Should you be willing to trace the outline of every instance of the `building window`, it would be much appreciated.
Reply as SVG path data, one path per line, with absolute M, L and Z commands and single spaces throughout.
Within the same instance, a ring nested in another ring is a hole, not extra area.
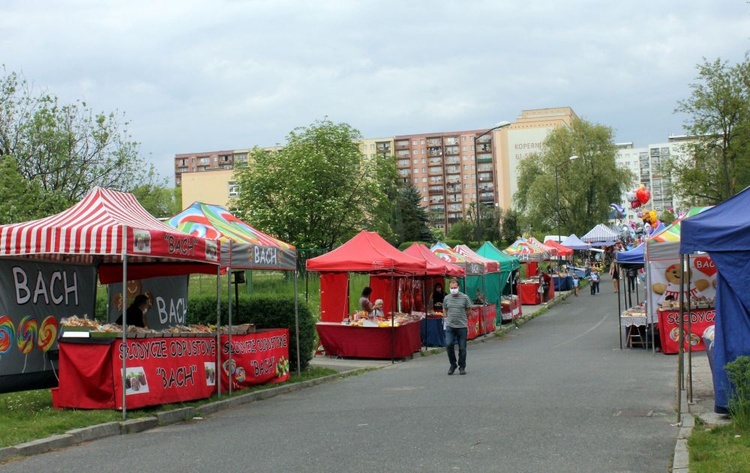
M 418 143 L 417 140 L 413 140 L 412 143 L 413 146 L 417 146 Z
M 421 161 L 423 164 L 426 163 L 426 158 L 422 158 Z
M 423 173 L 426 172 L 426 167 L 423 167 L 422 170 Z
M 375 145 L 376 144 L 372 143 L 370 145 L 370 150 L 374 150 L 375 149 Z
M 466 136 L 462 136 L 461 139 L 462 142 L 465 142 L 466 140 Z
M 414 178 L 413 180 L 415 185 L 419 183 L 419 178 Z
M 413 150 L 413 154 L 416 155 L 418 154 L 418 150 L 414 149 L 416 150 Z M 415 163 L 416 165 L 416 162 Z
M 425 143 L 425 139 L 421 139 L 421 145 L 424 145 Z
M 464 170 L 468 170 L 468 165 L 466 164 L 464 164 L 463 167 Z
M 467 174 L 464 175 L 464 180 L 468 180 L 469 179 L 469 175 Z
M 228 193 L 229 197 L 238 197 L 239 193 L 239 186 L 236 181 L 229 181 L 228 184 Z
M 427 178 L 425 177 L 423 177 L 422 180 L 423 183 L 426 183 L 427 182 Z
M 421 149 L 421 154 L 425 154 L 426 153 L 426 149 L 424 148 Z

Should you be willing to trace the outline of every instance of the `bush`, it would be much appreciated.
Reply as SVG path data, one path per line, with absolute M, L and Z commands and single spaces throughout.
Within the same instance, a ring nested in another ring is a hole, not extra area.
M 297 357 L 294 306 L 294 298 L 286 296 L 272 296 L 262 295 L 252 296 L 244 295 L 239 297 L 239 309 L 238 313 L 233 300 L 232 315 L 233 326 L 252 322 L 258 329 L 273 328 L 288 328 L 290 334 L 289 353 L 290 365 L 295 368 Z M 315 340 L 315 324 L 313 316 L 306 303 L 300 299 L 299 304 L 299 319 L 300 365 L 302 370 L 306 369 L 313 355 Z M 188 324 L 215 324 L 217 301 L 216 296 L 196 296 L 190 298 L 188 302 L 189 307 L 187 320 Z M 227 324 L 227 304 L 222 300 L 221 315 L 221 324 Z
M 746 429 L 750 428 L 750 356 L 739 356 L 733 361 L 725 365 L 725 369 L 728 377 L 732 384 L 732 392 L 729 404 L 729 411 L 736 425 L 742 429 Z

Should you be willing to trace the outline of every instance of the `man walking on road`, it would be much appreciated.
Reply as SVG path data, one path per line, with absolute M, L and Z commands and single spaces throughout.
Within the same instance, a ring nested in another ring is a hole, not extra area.
M 468 316 L 470 312 L 471 302 L 468 296 L 459 291 L 459 284 L 457 279 L 453 278 L 450 282 L 450 294 L 446 295 L 443 302 L 443 309 L 446 319 L 446 348 L 450 364 L 448 375 L 453 375 L 458 366 L 460 375 L 466 375 L 466 352 L 468 329 Z M 458 361 L 457 363 L 454 346 L 458 344 Z

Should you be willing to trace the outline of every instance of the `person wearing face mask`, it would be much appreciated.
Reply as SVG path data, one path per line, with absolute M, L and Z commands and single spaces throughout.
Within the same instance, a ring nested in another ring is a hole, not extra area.
M 152 307 L 151 300 L 147 295 L 139 294 L 135 298 L 132 304 L 127 308 L 126 313 L 127 318 L 126 318 L 128 325 L 131 325 L 144 328 L 148 327 L 146 313 Z M 122 326 L 123 318 L 123 314 L 121 314 L 115 323 Z
M 458 367 L 460 375 L 466 375 L 466 352 L 468 329 L 468 317 L 470 313 L 471 301 L 467 295 L 459 291 L 459 284 L 457 279 L 453 278 L 450 282 L 450 294 L 446 295 L 443 302 L 443 307 L 446 326 L 445 332 L 446 340 L 446 348 L 448 355 L 450 367 L 447 375 L 453 375 Z M 455 347 L 456 343 L 458 346 L 458 360 L 456 360 Z

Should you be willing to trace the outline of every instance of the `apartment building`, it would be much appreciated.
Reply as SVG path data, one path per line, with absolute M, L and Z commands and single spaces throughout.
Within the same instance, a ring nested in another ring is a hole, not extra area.
M 492 127 L 460 131 L 420 133 L 380 138 L 366 138 L 359 144 L 363 157 L 373 159 L 395 155 L 399 174 L 405 182 L 410 181 L 421 192 L 423 205 L 428 211 L 431 225 L 447 232 L 451 225 L 465 216 L 473 202 L 507 209 L 512 206 L 512 197 L 517 189 L 518 166 L 521 160 L 532 153 L 541 152 L 544 140 L 551 131 L 559 126 L 570 126 L 576 115 L 570 107 L 523 110 L 516 121 L 498 130 L 487 133 Z M 208 195 L 215 203 L 226 206 L 238 190 L 231 170 L 247 164 L 248 150 L 227 150 L 211 152 L 175 154 L 175 185 L 182 188 L 183 202 L 208 201 Z M 206 171 L 231 171 L 216 174 Z

